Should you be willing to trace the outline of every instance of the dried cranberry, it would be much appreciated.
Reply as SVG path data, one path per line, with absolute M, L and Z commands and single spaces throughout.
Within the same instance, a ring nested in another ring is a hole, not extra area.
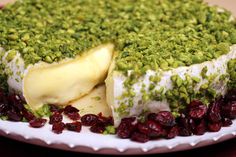
M 49 124 L 54 124 L 55 123 L 62 122 L 63 118 L 62 114 L 58 112 L 54 112 L 50 117 Z
M 196 135 L 203 135 L 207 130 L 207 128 L 206 123 L 204 119 L 202 119 L 197 125 L 195 122 L 195 128 L 193 130 L 193 134 Z
M 138 132 L 134 132 L 131 136 L 131 140 L 137 142 L 144 143 L 149 141 L 149 137 L 145 134 L 140 133 Z
M 131 123 L 135 123 L 136 121 L 136 117 L 131 117 L 127 118 L 123 118 L 121 121 L 122 122 Z
M 197 124 L 196 123 L 193 119 L 190 118 L 188 121 L 190 129 L 191 129 L 191 131 L 195 130 Z
M 77 112 L 71 112 L 73 113 L 68 113 L 66 114 L 70 119 L 75 121 L 80 119 L 80 114 Z
M 64 113 L 66 114 L 71 113 L 78 112 L 80 111 L 76 108 L 70 105 L 68 107 L 67 105 L 64 109 Z
M 208 123 L 208 130 L 212 132 L 217 132 L 221 129 L 222 125 L 220 121 L 219 123 Z
M 155 121 L 164 126 L 171 127 L 175 125 L 175 118 L 172 114 L 171 112 L 167 111 L 162 111 L 158 113 L 155 119 Z
M 156 138 L 161 137 L 166 135 L 166 132 L 165 131 L 160 124 L 153 121 L 150 121 L 150 120 L 146 122 L 147 128 L 148 126 L 148 136 L 151 138 Z
M 232 101 L 234 102 L 229 102 L 221 106 L 221 113 L 223 117 L 234 119 L 236 118 L 236 101 Z
M 82 127 L 82 124 L 79 122 L 75 122 L 71 123 L 66 123 L 66 125 L 65 125 L 67 129 L 71 131 L 80 132 Z
M 232 89 L 228 91 L 225 97 L 227 101 L 236 101 L 236 88 L 234 89 Z
M 179 127 L 178 130 L 179 136 L 191 136 L 192 134 L 192 132 L 188 129 L 184 127 Z
M 231 125 L 233 124 L 231 123 L 233 123 L 231 119 L 227 118 L 223 118 L 222 121 L 222 125 L 223 127 L 227 127 Z
M 30 121 L 36 119 L 36 117 L 29 111 L 25 109 L 22 111 L 22 113 L 24 118 L 28 121 Z
M 57 134 L 61 134 L 65 128 L 65 124 L 62 122 L 57 122 L 59 123 L 54 123 L 52 127 L 52 131 Z
M 24 108 L 24 104 L 23 106 L 24 103 L 22 99 L 21 99 L 19 95 L 15 94 L 12 94 L 8 96 L 8 103 L 13 106 L 15 107 L 20 111 L 22 111 Z
M 98 120 L 98 116 L 93 114 L 87 114 L 81 117 L 81 119 L 82 125 L 87 126 L 91 126 L 95 124 Z
M 207 116 L 209 121 L 213 123 L 216 123 L 221 121 L 220 106 L 220 102 L 218 101 L 214 101 L 216 102 L 211 103 L 208 109 L 208 114 Z
M 99 121 L 105 125 L 107 126 L 110 125 L 114 125 L 114 122 L 112 117 L 111 116 L 109 117 L 104 117 L 101 112 L 100 114 L 99 112 L 98 117 L 98 121 Z
M 177 136 L 178 136 L 179 132 L 179 130 L 177 126 L 175 126 L 171 128 L 168 132 L 166 137 L 167 139 L 171 139 Z
M 101 123 L 95 123 L 95 124 L 91 126 L 90 131 L 96 133 L 103 133 L 105 130 L 105 126 Z
M 179 126 L 182 126 L 188 129 L 190 129 L 189 120 L 191 119 L 184 114 L 182 112 L 178 118 L 177 117 L 177 122 Z
M 148 135 L 149 131 L 149 129 L 147 125 L 145 124 L 147 123 L 139 123 L 138 122 L 137 127 L 140 133 L 142 133 L 146 135 Z
M 132 117 L 130 118 L 126 118 L 122 119 L 121 123 L 120 124 L 117 129 L 117 133 L 118 137 L 123 138 L 129 138 L 135 129 L 136 128 L 136 124 L 134 123 L 136 119 L 137 118 Z
M 46 124 L 47 120 L 46 119 L 38 118 L 36 119 L 34 119 L 29 122 L 30 126 L 34 128 L 40 128 L 44 126 Z
M 150 120 L 155 121 L 156 119 L 157 114 L 155 113 L 150 113 L 149 115 L 148 113 L 147 119 Z
M 205 105 L 200 101 L 195 101 L 197 100 L 193 101 L 192 101 L 188 107 L 189 111 L 189 116 L 194 119 L 201 119 L 206 115 L 207 111 L 207 109 L 206 105 Z
M 9 107 L 7 103 L 1 102 L 0 103 L 0 115 L 6 115 L 7 110 L 8 112 Z
M 63 111 L 63 109 L 55 105 L 51 104 L 48 106 L 50 107 L 50 111 L 53 112 L 57 112 L 62 113 Z
M 7 112 L 7 116 L 9 120 L 19 122 L 17 121 L 22 121 L 23 117 L 20 112 L 14 109 L 9 110 Z
M 184 114 L 183 113 L 179 116 L 181 117 L 178 117 L 177 121 L 179 128 L 179 135 L 182 136 L 190 136 L 192 133 L 192 127 L 194 126 L 190 126 L 190 121 L 191 121 L 189 117 L 188 117 Z

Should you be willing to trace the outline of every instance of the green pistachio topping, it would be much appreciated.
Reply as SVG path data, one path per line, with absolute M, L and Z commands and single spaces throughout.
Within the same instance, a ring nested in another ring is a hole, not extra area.
M 228 71 L 230 79 L 228 80 L 230 80 L 228 84 L 229 88 L 236 88 L 236 59 L 233 59 L 229 61 L 228 64 Z
M 26 0 L 22 1 L 18 1 L 12 5 L 8 5 L 0 11 L 0 45 L 7 50 L 19 51 L 24 59 L 27 65 L 43 61 L 50 63 L 61 60 L 65 58 L 71 58 L 82 53 L 91 48 L 107 42 L 111 42 L 115 44 L 117 52 L 119 52 L 116 63 L 116 70 L 127 72 L 127 70 L 133 70 L 140 75 L 150 69 L 155 70 L 159 68 L 165 70 L 191 64 L 199 63 L 216 58 L 229 51 L 229 46 L 236 43 L 236 27 L 235 22 L 229 20 L 231 15 L 228 11 L 218 12 L 216 7 L 211 7 L 199 0 L 150 0 L 146 1 L 142 0 L 123 0 L 115 1 L 105 0 L 101 1 L 89 0 L 52 0 L 48 1 L 44 0 Z

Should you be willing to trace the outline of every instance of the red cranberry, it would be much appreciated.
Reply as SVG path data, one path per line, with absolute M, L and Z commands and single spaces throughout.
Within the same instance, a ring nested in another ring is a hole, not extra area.
M 131 123 L 136 123 L 136 117 L 130 117 L 128 118 L 124 118 L 120 121 L 122 122 Z
M 82 124 L 79 122 L 75 122 L 71 123 L 66 123 L 66 125 L 65 125 L 67 129 L 71 131 L 80 132 L 82 127 Z
M 22 111 L 23 116 L 28 122 L 35 119 L 37 118 L 29 111 L 25 109 Z
M 137 118 L 132 117 L 130 118 L 126 118 L 122 119 L 121 123 L 120 124 L 117 129 L 117 133 L 118 137 L 123 138 L 129 138 L 135 129 L 136 128 L 136 124 L 134 124 L 134 123 L 136 119 Z
M 149 130 L 148 131 L 148 136 L 151 138 L 156 138 L 161 137 L 166 135 L 166 132 L 165 131 L 160 124 L 153 121 L 147 121 L 146 124 Z
M 67 105 L 64 109 L 64 113 L 66 114 L 71 113 L 78 112 L 80 111 L 76 108 L 70 105 L 68 107 Z
M 8 96 L 8 103 L 13 106 L 15 107 L 20 111 L 22 111 L 24 108 L 23 103 L 24 105 L 24 103 L 20 97 L 21 96 L 14 94 L 12 94 Z
M 221 121 L 220 106 L 220 102 L 218 101 L 214 101 L 216 102 L 211 103 L 208 109 L 208 120 L 213 123 L 216 123 Z
M 53 112 L 57 112 L 62 113 L 63 111 L 63 109 L 58 107 L 58 106 L 51 104 L 48 106 L 50 107 L 50 111 Z
M 179 127 L 178 130 L 179 136 L 191 136 L 192 134 L 192 132 L 188 129 L 184 127 Z
M 171 112 L 167 111 L 162 111 L 158 113 L 155 119 L 155 121 L 162 125 L 167 127 L 171 127 L 175 125 L 175 118 L 172 114 Z
M 207 109 L 206 104 L 205 106 L 202 102 L 198 101 L 194 100 L 196 101 L 192 101 L 188 107 L 189 109 L 189 116 L 194 119 L 202 119 L 205 115 L 207 111 Z
M 225 127 L 231 126 L 233 122 L 232 121 L 231 119 L 227 118 L 223 118 L 222 121 L 222 126 Z
M 185 114 L 181 114 L 179 118 L 178 116 L 177 122 L 179 127 L 179 135 L 182 136 L 190 136 L 192 133 L 193 123 L 192 126 L 190 126 L 190 122 L 191 122 L 190 118 L 188 118 Z
M 147 123 L 139 123 L 138 122 L 137 127 L 140 133 L 147 135 L 148 135 L 149 131 L 149 129 L 147 125 L 145 124 Z
M 190 126 L 191 131 L 195 130 L 196 126 L 196 122 L 192 119 L 190 118 L 188 122 L 189 124 L 189 128 Z
M 177 126 L 175 126 L 171 128 L 168 132 L 166 137 L 167 139 L 171 139 L 177 136 L 178 136 L 179 132 L 179 130 Z
M 234 102 L 229 102 L 221 106 L 221 113 L 223 117 L 234 119 L 236 118 L 236 101 L 232 101 Z
M 29 122 L 30 126 L 34 128 L 40 128 L 44 126 L 46 124 L 47 120 L 46 119 L 38 118 L 36 119 L 34 119 Z
M 221 129 L 222 125 L 220 122 L 218 123 L 208 123 L 208 130 L 212 132 L 217 132 Z
M 65 128 L 65 124 L 62 122 L 57 122 L 59 123 L 54 123 L 52 127 L 52 131 L 57 134 L 61 134 Z
M 202 119 L 197 125 L 195 122 L 195 128 L 193 130 L 193 134 L 196 135 L 203 135 L 207 130 L 206 123 L 204 119 Z
M 236 101 L 236 88 L 234 89 L 232 89 L 228 91 L 225 97 L 227 101 Z
M 100 133 L 100 134 L 104 132 L 105 130 L 105 126 L 101 123 L 95 123 L 92 127 L 91 125 L 90 131 L 96 133 Z
M 112 117 L 104 117 L 101 112 L 100 114 L 99 112 L 98 116 L 98 120 L 103 123 L 103 124 L 107 126 L 110 125 L 114 125 L 114 122 Z
M 81 119 L 82 125 L 87 126 L 91 126 L 95 124 L 98 120 L 98 116 L 93 114 L 87 114 L 81 117 Z
M 157 114 L 155 113 L 150 113 L 149 115 L 148 113 L 147 119 L 150 120 L 155 121 L 156 119 Z
M 62 113 L 56 112 L 54 112 L 50 117 L 49 124 L 54 124 L 55 123 L 62 122 L 63 118 L 64 117 L 60 114 Z
M 70 119 L 75 121 L 80 119 L 80 114 L 77 112 L 74 112 L 66 114 Z
M 3 102 L 0 102 L 0 115 L 6 115 L 7 112 L 9 108 L 8 104 Z
M 149 141 L 149 137 L 145 134 L 140 133 L 138 132 L 134 132 L 131 136 L 131 140 L 137 142 L 144 143 Z
M 186 116 L 186 115 L 182 113 L 177 119 L 177 122 L 179 126 L 182 126 L 188 129 L 190 129 L 190 125 L 189 124 L 190 118 Z
M 9 120 L 19 122 L 17 121 L 22 121 L 23 117 L 20 113 L 20 112 L 14 109 L 9 110 L 7 112 L 7 116 Z

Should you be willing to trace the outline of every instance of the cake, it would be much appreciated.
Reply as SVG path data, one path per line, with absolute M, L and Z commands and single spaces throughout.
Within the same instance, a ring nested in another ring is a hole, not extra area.
M 1 86 L 6 90 L 19 93 L 26 101 L 32 110 L 37 110 L 45 104 L 52 104 L 60 106 L 67 106 L 74 100 L 79 99 L 88 94 L 98 85 L 105 82 L 106 86 L 106 101 L 111 110 L 115 125 L 118 126 L 122 118 L 134 116 L 140 118 L 151 112 L 170 111 L 177 117 L 184 108 L 193 100 L 200 100 L 206 105 L 236 86 L 236 36 L 236 23 L 230 12 L 217 7 L 209 6 L 200 0 L 123 0 L 115 1 L 105 0 L 101 1 L 85 0 L 52 0 L 48 1 L 42 0 L 24 0 L 5 7 L 0 11 L 0 61 Z

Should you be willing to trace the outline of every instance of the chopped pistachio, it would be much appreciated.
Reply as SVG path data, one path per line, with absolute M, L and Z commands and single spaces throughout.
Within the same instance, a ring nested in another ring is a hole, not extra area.
M 105 134 L 115 134 L 116 132 L 116 130 L 114 126 L 108 126 L 104 129 L 106 130 L 102 133 Z
M 206 74 L 208 70 L 207 66 L 206 66 L 202 69 L 201 74 L 202 78 L 207 78 L 207 75 Z
M 14 50 L 10 50 L 12 51 L 9 51 L 6 57 L 6 60 L 9 62 L 13 60 L 16 55 L 17 52 Z
M 40 117 L 47 116 L 48 118 L 51 114 L 51 113 L 49 105 L 46 104 L 44 105 L 40 108 L 35 111 L 35 114 Z

